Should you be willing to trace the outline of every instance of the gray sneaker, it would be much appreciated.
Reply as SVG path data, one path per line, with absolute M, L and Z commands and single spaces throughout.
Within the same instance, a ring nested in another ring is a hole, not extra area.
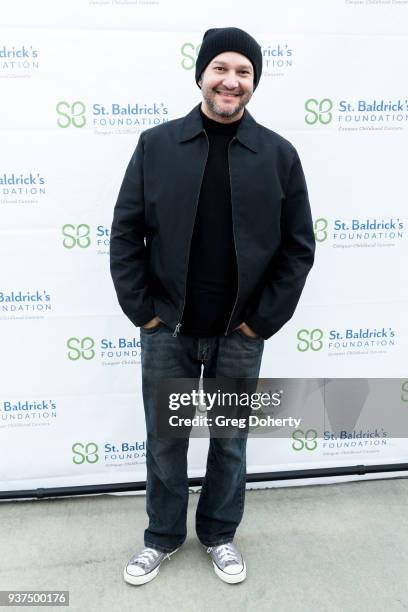
M 134 585 L 141 585 L 150 581 L 157 576 L 161 563 L 166 559 L 170 559 L 170 556 L 176 552 L 178 548 L 168 554 L 149 547 L 145 547 L 140 553 L 134 555 L 127 564 L 124 569 L 124 580 L 128 583 Z
M 213 565 L 216 575 L 224 581 L 230 584 L 234 584 L 243 581 L 246 577 L 246 566 L 242 554 L 237 549 L 233 543 L 229 541 L 229 543 L 207 548 L 207 553 L 209 553 L 213 561 Z

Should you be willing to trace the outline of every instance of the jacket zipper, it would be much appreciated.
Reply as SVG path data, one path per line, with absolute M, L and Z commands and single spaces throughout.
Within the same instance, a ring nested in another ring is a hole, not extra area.
M 237 294 L 236 298 L 230 317 L 226 330 L 224 335 L 227 336 L 228 331 L 232 318 L 234 312 L 237 304 L 239 292 L 239 277 L 238 258 L 238 254 L 236 244 L 236 238 L 234 229 L 233 206 L 233 198 L 231 177 L 230 162 L 230 155 L 229 157 L 230 149 L 230 145 L 236 139 L 235 135 L 231 140 L 228 146 L 228 162 L 229 176 L 231 196 L 231 202 L 232 224 L 233 234 L 237 265 Z
M 186 298 L 187 283 L 188 271 L 188 265 L 192 239 L 194 231 L 195 222 L 201 190 L 202 184 L 203 179 L 208 158 L 209 150 L 209 140 L 207 134 L 205 130 L 203 130 L 207 141 L 207 152 L 205 161 L 201 177 L 200 186 L 196 202 L 191 234 L 187 253 L 186 270 L 185 287 L 183 304 L 181 314 L 178 322 L 173 332 L 172 336 L 175 337 L 180 333 L 180 329 L 182 325 L 182 318 L 184 313 Z

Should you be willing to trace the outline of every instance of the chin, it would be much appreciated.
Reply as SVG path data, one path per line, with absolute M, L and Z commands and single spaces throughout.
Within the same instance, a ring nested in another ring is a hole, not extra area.
M 239 107 L 229 108 L 230 107 L 222 108 L 217 105 L 215 105 L 212 110 L 217 114 L 224 117 L 229 117 L 239 113 L 240 109 Z

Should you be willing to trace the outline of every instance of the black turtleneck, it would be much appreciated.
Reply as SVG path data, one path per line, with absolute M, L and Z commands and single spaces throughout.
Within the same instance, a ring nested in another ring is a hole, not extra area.
M 199 337 L 206 337 L 224 334 L 235 302 L 237 291 L 237 266 L 232 223 L 231 195 L 228 159 L 228 145 L 236 132 L 241 120 L 226 124 L 215 121 L 207 117 L 200 109 L 203 125 L 209 140 L 209 151 L 201 188 L 190 251 L 187 284 L 185 308 L 180 333 Z

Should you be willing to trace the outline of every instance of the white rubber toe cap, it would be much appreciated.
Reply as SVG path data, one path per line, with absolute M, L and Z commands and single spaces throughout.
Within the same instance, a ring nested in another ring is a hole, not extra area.
M 224 572 L 230 575 L 235 575 L 241 573 L 243 570 L 243 565 L 241 564 L 232 564 L 226 567 L 225 566 Z
M 127 573 L 133 576 L 141 576 L 145 574 L 145 572 L 143 568 L 139 566 L 135 565 L 128 565 L 126 569 Z

